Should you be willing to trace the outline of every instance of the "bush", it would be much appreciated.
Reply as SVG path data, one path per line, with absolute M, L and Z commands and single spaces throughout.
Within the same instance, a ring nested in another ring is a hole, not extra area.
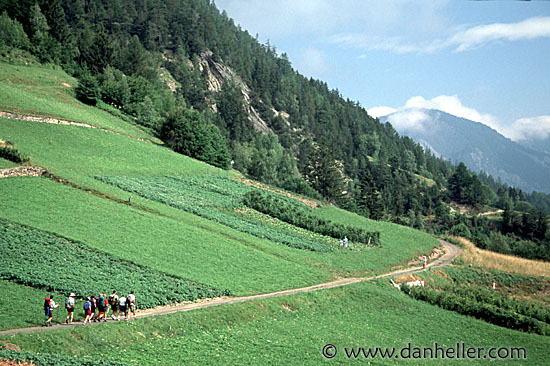
M 99 99 L 100 95 L 100 91 L 99 87 L 98 82 L 94 77 L 88 74 L 83 74 L 80 78 L 77 86 L 75 89 L 76 98 L 82 102 L 86 104 L 95 106 Z
M 469 229 L 464 223 L 459 223 L 461 224 L 454 225 L 451 229 L 451 234 L 457 236 L 463 237 L 469 239 L 471 238 L 471 233 Z
M 5 147 L 0 146 L 0 158 L 4 158 L 5 159 L 16 163 L 19 164 L 29 161 L 29 158 L 18 151 L 17 149 L 5 146 Z
M 496 325 L 531 333 L 550 335 L 550 312 L 547 308 L 523 301 L 509 298 L 499 293 L 477 287 L 470 287 L 448 286 L 439 291 L 426 287 L 415 287 L 401 286 L 402 291 L 414 299 L 421 300 L 448 310 L 457 312 L 461 314 L 475 317 Z
M 340 239 L 346 236 L 352 241 L 363 243 L 367 245 L 377 246 L 380 245 L 380 232 L 368 232 L 360 228 L 343 225 L 318 217 L 308 212 L 297 204 L 291 204 L 289 200 L 282 199 L 270 194 L 259 191 L 250 191 L 244 196 L 243 203 L 249 207 L 293 225 L 316 233 Z

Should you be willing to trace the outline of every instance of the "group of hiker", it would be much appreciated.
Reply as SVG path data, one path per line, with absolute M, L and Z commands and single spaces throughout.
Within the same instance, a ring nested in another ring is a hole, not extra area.
M 122 315 L 128 320 L 130 313 L 135 317 L 135 309 L 136 299 L 133 290 L 127 297 L 124 293 L 120 298 L 115 289 L 112 294 L 107 297 L 105 294 L 99 294 L 99 296 L 92 295 L 86 298 L 83 307 L 85 318 L 82 325 L 90 324 L 92 321 L 95 322 L 107 321 L 109 310 L 111 310 L 111 319 L 119 321 Z M 54 294 L 49 297 L 45 298 L 44 307 L 44 311 L 47 318 L 45 322 L 45 326 L 52 326 L 53 314 L 53 310 L 60 306 L 54 302 Z M 65 307 L 67 311 L 65 324 L 72 324 L 75 307 L 75 294 L 71 293 L 65 302 Z

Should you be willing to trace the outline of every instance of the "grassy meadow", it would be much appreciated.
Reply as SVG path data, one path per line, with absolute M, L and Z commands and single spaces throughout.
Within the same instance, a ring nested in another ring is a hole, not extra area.
M 309 293 L 211 308 L 120 323 L 102 324 L 104 337 L 97 337 L 97 327 L 84 327 L 37 334 L 25 334 L 3 338 L 30 351 L 57 353 L 82 357 L 102 357 L 106 359 L 148 365 L 199 364 L 320 364 L 326 361 L 321 354 L 322 347 L 329 343 L 334 344 L 340 351 L 330 362 L 337 364 L 354 364 L 361 362 L 375 364 L 404 364 L 409 365 L 442 364 L 443 360 L 367 360 L 363 359 L 347 360 L 343 347 L 405 347 L 409 341 L 415 346 L 432 346 L 436 342 L 443 347 L 453 346 L 458 342 L 465 342 L 468 346 L 485 347 L 502 347 L 506 346 L 525 347 L 527 351 L 527 361 L 513 361 L 513 364 L 543 365 L 547 356 L 548 338 L 506 329 L 413 300 L 392 287 L 384 280 Z M 495 363 L 485 360 L 467 361 L 453 360 L 452 364 L 463 365 Z
M 0 169 L 10 168 L 18 166 L 19 165 L 15 163 L 5 159 L 1 158 L 0 159 Z
M 548 262 L 527 259 L 493 252 L 478 248 L 471 242 L 466 239 L 457 237 L 454 239 L 464 246 L 465 250 L 462 252 L 461 259 L 467 263 L 477 266 L 492 269 L 527 275 L 550 277 L 550 263 Z
M 73 89 L 77 84 L 77 80 L 71 77 L 58 67 L 37 65 L 16 65 L 0 62 L 0 110 L 8 112 L 64 119 L 71 121 L 87 123 L 99 127 L 119 132 L 131 136 L 148 139 L 152 137 L 140 128 L 123 121 L 105 111 L 84 104 L 75 99 Z

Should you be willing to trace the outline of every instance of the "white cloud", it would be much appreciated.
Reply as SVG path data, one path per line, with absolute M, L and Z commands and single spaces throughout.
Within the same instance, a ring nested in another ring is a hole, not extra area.
M 536 140 L 542 140 L 550 138 L 550 116 L 537 116 L 539 117 L 528 118 L 524 118 L 517 120 L 511 125 L 504 128 L 505 135 L 515 141 Z
M 386 116 L 392 113 L 391 122 L 397 130 L 402 132 L 409 131 L 418 131 L 428 128 L 428 124 L 431 120 L 429 116 L 423 111 L 426 109 L 433 109 L 442 111 L 458 117 L 482 123 L 494 129 L 504 136 L 514 141 L 537 140 L 542 140 L 550 138 L 550 116 L 540 116 L 529 118 L 522 118 L 507 126 L 502 124 L 498 119 L 490 114 L 480 112 L 473 108 L 463 105 L 458 96 L 442 95 L 428 100 L 420 96 L 416 96 L 409 99 L 403 106 L 396 109 L 391 107 L 383 106 L 379 106 L 368 109 L 369 116 L 378 117 Z
M 376 118 L 388 115 L 393 113 L 397 111 L 397 110 L 391 107 L 383 106 L 376 106 L 378 107 L 373 107 L 367 110 L 367 113 L 371 116 L 375 118 Z
M 427 100 L 420 96 L 413 97 L 408 100 L 403 108 L 415 108 L 436 109 L 456 116 L 485 124 L 492 128 L 496 129 L 497 131 L 501 129 L 499 121 L 493 115 L 481 113 L 475 109 L 464 106 L 456 94 L 452 96 L 446 95 L 442 95 L 437 97 Z
M 402 109 L 391 115 L 391 124 L 395 127 L 397 131 L 403 132 L 408 131 L 422 131 L 426 129 L 427 125 L 431 119 L 429 115 L 423 109 L 411 108 L 406 109 Z
M 464 106 L 456 94 L 452 96 L 446 95 L 442 95 L 428 100 L 421 96 L 416 96 L 409 99 L 405 104 L 405 105 L 396 109 L 391 107 L 383 106 L 374 107 L 368 110 L 369 115 L 376 117 L 381 117 L 396 112 L 396 111 L 401 112 L 407 110 L 430 109 L 435 109 L 460 117 L 485 124 L 495 129 L 501 129 L 499 122 L 495 117 L 489 114 L 484 114 L 477 111 L 476 109 Z M 370 114 L 372 110 L 374 114 Z
M 498 40 L 509 41 L 525 40 L 546 37 L 550 37 L 550 17 L 533 17 L 517 23 L 499 23 L 477 26 L 458 33 L 449 39 L 448 44 L 457 46 L 456 51 L 459 52 L 481 46 L 489 42 Z
M 402 36 L 372 36 L 362 32 L 349 32 L 339 33 L 329 37 L 329 42 L 356 48 L 370 50 L 389 51 L 400 54 L 407 53 L 432 53 L 441 49 L 454 48 L 455 52 L 461 52 L 482 46 L 493 41 L 516 41 L 550 37 L 550 17 L 534 17 L 515 23 L 498 23 L 476 26 L 463 30 L 456 31 L 445 38 L 430 38 L 422 40 L 414 39 L 407 39 Z

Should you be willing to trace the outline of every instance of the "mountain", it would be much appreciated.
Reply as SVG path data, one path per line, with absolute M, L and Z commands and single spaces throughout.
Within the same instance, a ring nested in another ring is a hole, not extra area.
M 438 110 L 420 109 L 408 109 L 380 118 L 383 122 L 389 121 L 401 135 L 406 135 L 430 150 L 437 155 L 455 162 L 464 162 L 468 168 L 477 172 L 484 171 L 510 185 L 526 191 L 538 191 L 550 193 L 550 154 L 544 151 L 531 148 L 508 139 L 484 124 L 455 116 Z

